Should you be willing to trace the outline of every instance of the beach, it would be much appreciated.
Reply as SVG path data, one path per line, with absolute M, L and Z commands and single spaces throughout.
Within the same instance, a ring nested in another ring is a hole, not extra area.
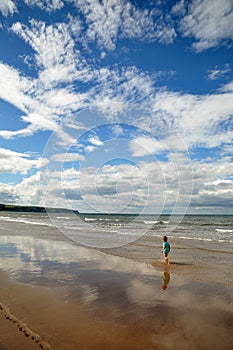
M 72 241 L 47 221 L 38 221 L 38 217 L 4 214 L 1 222 L 0 235 L 0 350 L 37 349 L 41 348 L 62 350 L 87 349 L 168 350 L 172 349 L 207 350 L 231 350 L 233 339 L 232 331 L 233 319 L 233 309 L 232 246 L 225 241 L 192 238 L 186 239 L 174 234 L 169 237 L 171 243 L 170 266 L 165 265 L 162 260 L 161 248 L 162 244 L 159 225 L 156 235 L 146 234 L 126 245 L 112 248 L 89 248 Z M 217 230 L 230 231 L 229 227 L 218 227 Z

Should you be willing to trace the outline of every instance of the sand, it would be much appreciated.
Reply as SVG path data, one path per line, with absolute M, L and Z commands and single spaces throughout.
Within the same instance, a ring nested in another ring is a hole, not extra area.
M 115 324 L 107 317 L 98 317 L 93 310 L 88 310 L 78 303 L 69 303 L 65 302 L 63 297 L 67 290 L 63 289 L 58 291 L 50 288 L 29 286 L 17 283 L 9 279 L 1 273 L 0 275 L 1 287 L 1 298 L 3 302 L 0 307 L 0 350 L 9 349 L 36 349 L 40 348 L 48 350 L 55 349 L 60 349 L 64 350 L 73 349 L 141 349 L 147 342 L 147 333 L 143 328 L 135 333 L 135 328 L 131 326 L 127 327 L 119 324 Z
M 232 288 L 218 285 L 202 283 L 191 279 L 183 279 L 171 272 L 172 266 L 168 267 L 158 262 L 156 267 L 136 265 L 134 269 L 132 263 L 119 257 L 116 265 L 116 259 L 109 270 L 102 271 L 97 269 L 93 272 L 88 263 L 85 276 L 80 278 L 80 283 L 70 286 L 42 286 L 25 283 L 20 283 L 1 272 L 0 277 L 0 350 L 54 349 L 61 350 L 89 349 L 162 350 L 175 349 L 204 350 L 231 350 L 233 341 L 232 328 L 233 323 Z M 125 266 L 126 273 L 119 267 L 121 263 Z M 98 296 L 94 294 L 98 284 Z

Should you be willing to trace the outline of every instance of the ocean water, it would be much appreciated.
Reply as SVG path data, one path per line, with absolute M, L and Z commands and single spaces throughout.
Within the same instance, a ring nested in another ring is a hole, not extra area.
M 45 229 L 50 235 L 52 229 L 56 228 L 63 236 L 82 245 L 99 248 L 113 248 L 135 242 L 139 239 L 151 240 L 159 238 L 163 235 L 167 235 L 172 239 L 199 241 L 221 243 L 226 243 L 233 246 L 233 216 L 229 215 L 194 215 L 176 216 L 162 215 L 158 216 L 154 215 L 144 215 L 96 214 L 82 214 L 36 213 L 0 212 L 0 223 L 19 224 L 19 228 L 26 231 L 31 230 L 41 232 L 46 236 Z

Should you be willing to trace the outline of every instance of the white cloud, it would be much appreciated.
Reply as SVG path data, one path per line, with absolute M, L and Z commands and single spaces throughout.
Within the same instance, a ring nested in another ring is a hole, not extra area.
M 172 42 L 176 34 L 169 21 L 165 23 L 164 19 L 162 19 L 162 13 L 157 7 L 157 11 L 142 10 L 134 6 L 131 2 L 124 0 L 112 0 L 108 1 L 90 0 L 71 0 L 84 15 L 88 26 L 86 36 L 89 41 L 96 41 L 99 46 L 106 48 L 109 50 L 114 50 L 116 46 L 116 42 L 119 37 L 128 38 L 134 38 L 148 40 L 156 40 L 168 43 Z
M 17 203 L 17 202 L 19 199 L 16 193 L 15 186 L 7 184 L 0 183 L 0 191 L 1 203 Z
M 72 81 L 74 74 L 75 76 L 76 70 L 74 48 L 75 44 L 70 34 L 68 25 L 64 23 L 59 23 L 47 26 L 43 21 L 38 21 L 31 19 L 29 27 L 19 22 L 13 24 L 12 29 L 15 33 L 22 37 L 32 47 L 35 52 L 35 57 L 38 67 L 42 70 L 40 80 L 47 85 L 54 83 L 63 81 L 66 82 Z
M 233 39 L 233 4 L 231 0 L 192 0 L 188 7 L 188 14 L 184 17 L 182 19 L 180 23 L 180 28 L 183 35 L 187 37 L 193 37 L 197 40 L 192 45 L 195 50 L 199 52 L 209 48 L 215 47 L 221 44 Z
M 33 82 L 31 80 L 24 77 L 15 69 L 7 65 L 0 62 L 0 77 L 1 75 L 0 84 L 0 98 L 12 104 L 25 113 L 27 110 L 27 105 L 31 103 L 29 92 L 33 86 Z
M 3 148 L 0 148 L 0 172 L 3 173 L 18 173 L 26 175 L 32 168 L 39 168 L 42 166 L 41 159 L 29 159 L 29 156 L 26 154 L 20 153 Z
M 142 137 L 138 137 L 129 142 L 129 148 L 132 153 L 133 156 L 136 157 L 142 157 L 148 155 L 152 155 L 162 151 L 165 149 L 165 145 L 160 142 L 160 141 L 147 137 L 140 136 Z
M 96 109 L 109 120 L 114 121 L 118 118 L 122 120 L 124 115 L 131 113 L 134 109 L 136 111 L 145 109 L 148 101 L 154 90 L 153 85 L 153 79 L 149 74 L 141 72 L 135 67 L 127 67 L 129 68 L 117 69 L 115 68 L 111 70 L 106 68 L 102 68 L 98 71 L 96 71 L 96 77 L 98 84 L 96 94 L 93 95 L 92 107 Z
M 71 35 L 69 25 L 64 23 L 48 26 L 43 22 L 31 20 L 29 27 L 17 22 L 12 26 L 12 30 L 21 37 L 34 49 L 37 66 L 39 70 L 37 79 L 27 79 L 14 69 L 2 64 L 2 79 L 0 85 L 0 97 L 22 110 L 21 120 L 29 124 L 25 128 L 18 130 L 2 130 L 0 135 L 7 138 L 23 135 L 31 135 L 39 130 L 52 130 L 57 132 L 63 140 L 67 137 L 59 125 L 60 117 L 64 120 L 73 116 L 75 112 L 88 108 L 95 109 L 102 114 L 109 120 L 122 115 L 129 109 L 136 108 L 141 105 L 143 100 L 153 92 L 153 82 L 150 76 L 141 72 L 134 67 L 120 70 L 114 67 L 114 69 L 106 68 L 96 69 L 95 65 L 87 64 L 74 47 L 74 41 Z M 93 85 L 85 93 L 77 92 L 74 84 L 78 79 L 83 83 L 92 81 Z M 57 88 L 61 84 L 68 83 L 67 87 Z
M 10 0 L 1 0 L 0 3 L 0 11 L 4 16 L 8 16 L 9 14 L 13 15 L 15 11 L 16 12 L 17 12 L 17 8 L 14 1 Z
M 27 127 L 19 130 L 0 130 L 0 136 L 7 138 L 10 138 L 19 135 L 32 135 L 35 131 L 40 130 L 57 130 L 56 117 L 48 107 L 44 104 L 40 103 L 35 96 L 34 88 L 35 83 L 31 80 L 21 76 L 18 71 L 4 64 L 0 63 L 0 73 L 1 77 L 0 84 L 0 98 L 15 106 L 22 111 L 21 120 L 29 124 Z
M 172 11 L 171 9 L 172 14 L 179 15 L 185 15 L 185 0 L 181 0 L 175 4 L 172 8 Z
M 70 35 L 69 29 L 69 25 L 59 23 L 53 26 L 46 26 L 44 22 L 39 22 L 31 19 L 30 28 L 18 22 L 12 25 L 12 30 L 21 37 L 35 50 L 36 63 L 39 68 L 38 78 L 30 79 L 24 76 L 17 70 L 5 64 L 0 63 L 0 98 L 15 106 L 22 111 L 21 120 L 26 124 L 25 128 L 18 130 L 4 130 L 0 131 L 0 136 L 7 138 L 18 136 L 32 135 L 39 130 L 48 130 L 55 131 L 61 138 L 66 143 L 74 140 L 65 132 L 60 125 L 61 117 L 64 124 L 72 117 L 74 113 L 86 107 L 91 99 L 89 94 L 94 92 L 76 93 L 72 83 L 75 79 L 80 79 L 84 82 L 90 79 L 89 69 L 85 64 L 84 60 L 79 64 L 77 53 L 74 49 L 74 42 Z M 64 82 L 70 84 L 66 87 L 60 88 L 55 87 L 59 84 Z
M 63 1 L 59 0 L 24 0 L 25 3 L 30 6 L 37 6 L 43 10 L 45 10 L 49 12 L 61 9 L 64 5 Z
M 74 162 L 83 161 L 84 159 L 84 158 L 81 154 L 75 153 L 58 153 L 60 154 L 55 154 L 50 158 L 53 160 L 61 162 Z
M 37 173 L 27 178 L 24 178 L 23 181 L 15 186 L 14 191 L 17 196 L 18 200 L 18 204 L 19 203 L 23 205 L 28 205 L 29 202 L 32 205 L 41 205 L 41 198 L 40 183 L 40 179 L 41 173 L 38 171 Z
M 112 133 L 115 137 L 116 136 L 124 135 L 124 129 L 120 124 L 114 123 L 111 128 Z
M 15 106 L 22 111 L 21 119 L 25 124 L 25 128 L 17 130 L 0 130 L 0 136 L 7 138 L 11 138 L 17 136 L 23 136 L 32 135 L 39 130 L 48 130 L 55 131 L 64 142 L 69 143 L 75 140 L 64 131 L 63 127 L 59 125 L 62 117 L 64 125 L 72 117 L 73 113 L 83 108 L 89 99 L 88 93 L 76 93 L 72 92 L 72 87 L 58 89 L 54 85 L 69 80 L 73 81 L 73 75 L 80 78 L 81 77 L 74 64 L 73 49 L 73 42 L 68 33 L 67 25 L 47 26 L 42 22 L 31 21 L 31 29 L 16 22 L 12 27 L 14 31 L 25 39 L 34 49 L 36 53 L 37 63 L 41 69 L 38 78 L 30 79 L 25 77 L 17 70 L 5 64 L 0 63 L 0 98 Z M 87 68 L 82 73 L 86 80 L 88 76 Z
M 151 213 L 163 209 L 167 211 L 172 209 L 177 200 L 184 206 L 190 201 L 190 194 L 193 186 L 193 193 L 191 200 L 190 211 L 195 212 L 199 207 L 212 206 L 212 212 L 224 210 L 225 206 L 232 207 L 233 181 L 230 177 L 233 172 L 233 165 L 226 159 L 210 163 L 202 161 L 196 161 L 191 168 L 184 157 L 178 155 L 175 159 L 170 158 L 166 161 L 140 162 L 136 165 L 128 164 L 106 165 L 100 169 L 93 167 L 84 167 L 78 171 L 72 167 L 63 171 L 47 173 L 45 182 L 39 171 L 32 176 L 26 178 L 20 183 L 14 186 L 4 184 L 0 185 L 1 198 L 3 202 L 16 202 L 22 204 L 32 204 L 43 205 L 48 202 L 51 206 L 71 207 L 83 211 L 106 211 L 106 207 L 110 211 L 125 210 L 129 212 L 139 211 L 146 207 Z M 13 153 L 11 157 L 16 157 L 15 164 L 21 162 L 21 158 L 30 161 L 29 159 Z M 40 192 L 41 186 L 45 190 L 44 194 L 46 202 L 41 197 Z M 3 155 L 9 157 L 9 152 L 3 152 Z M 26 166 L 22 162 L 21 167 Z
M 148 163 L 142 162 L 134 166 L 129 164 L 107 165 L 100 169 L 93 167 L 83 168 L 79 171 L 72 168 L 67 170 L 62 173 L 62 181 L 60 185 L 65 193 L 63 207 L 66 199 L 68 204 L 72 203 L 72 207 L 82 211 L 89 210 L 106 211 L 106 207 L 111 211 L 118 211 L 124 209 L 129 212 L 140 210 L 145 207 L 152 211 L 156 209 L 159 213 L 162 207 L 166 210 L 172 209 L 177 200 L 184 209 L 191 199 L 191 210 L 195 210 L 196 207 L 203 206 L 211 203 L 212 207 L 218 209 L 225 206 L 230 200 L 230 194 L 232 199 L 232 189 L 233 181 L 226 178 L 233 172 L 233 167 L 227 161 L 223 160 L 213 163 L 215 164 L 196 162 L 192 169 L 187 163 L 187 159 L 180 157 L 176 157 L 175 160 L 171 159 L 166 162 L 158 161 Z M 57 192 L 58 181 L 53 181 L 51 173 L 51 183 L 49 187 L 53 194 Z M 189 197 L 193 187 L 193 197 Z M 55 195 L 52 200 L 57 200 Z M 219 181 L 215 178 L 219 176 Z
M 220 91 L 225 92 L 229 92 L 233 93 L 233 81 L 230 82 L 226 84 L 221 87 Z
M 128 105 L 127 102 L 121 101 L 120 98 L 106 95 L 107 91 L 103 91 L 99 96 L 96 96 L 96 98 L 93 104 L 94 106 L 97 110 L 105 115 L 107 119 L 111 119 L 118 115 L 122 112 L 126 110 Z
M 220 68 L 216 66 L 215 67 L 214 69 L 209 70 L 208 75 L 208 77 L 210 80 L 214 80 L 222 78 L 225 74 L 229 73 L 231 69 L 230 68 L 229 64 L 226 64 L 224 68 Z
M 91 136 L 88 140 L 88 142 L 95 146 L 101 146 L 105 144 L 96 136 Z
M 140 121 L 141 125 L 147 125 L 153 133 L 156 127 L 160 133 L 165 133 L 167 138 L 170 135 L 178 135 L 183 139 L 183 143 L 191 148 L 195 146 L 214 147 L 221 145 L 222 143 L 231 141 L 232 137 L 232 131 L 230 127 L 233 108 L 233 93 L 218 93 L 210 95 L 202 95 L 182 94 L 174 92 L 165 91 L 161 91 L 154 96 L 152 107 L 152 113 L 150 118 L 144 118 Z M 163 141 L 166 143 L 166 139 Z
M 96 147 L 91 145 L 90 145 L 86 147 L 85 146 L 85 151 L 88 152 L 92 152 L 96 150 Z

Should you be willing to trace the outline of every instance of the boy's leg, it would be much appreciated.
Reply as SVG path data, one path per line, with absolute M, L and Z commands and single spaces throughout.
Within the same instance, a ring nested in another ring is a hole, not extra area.
M 165 253 L 164 256 L 164 260 L 166 264 L 170 264 L 168 257 L 168 254 Z

